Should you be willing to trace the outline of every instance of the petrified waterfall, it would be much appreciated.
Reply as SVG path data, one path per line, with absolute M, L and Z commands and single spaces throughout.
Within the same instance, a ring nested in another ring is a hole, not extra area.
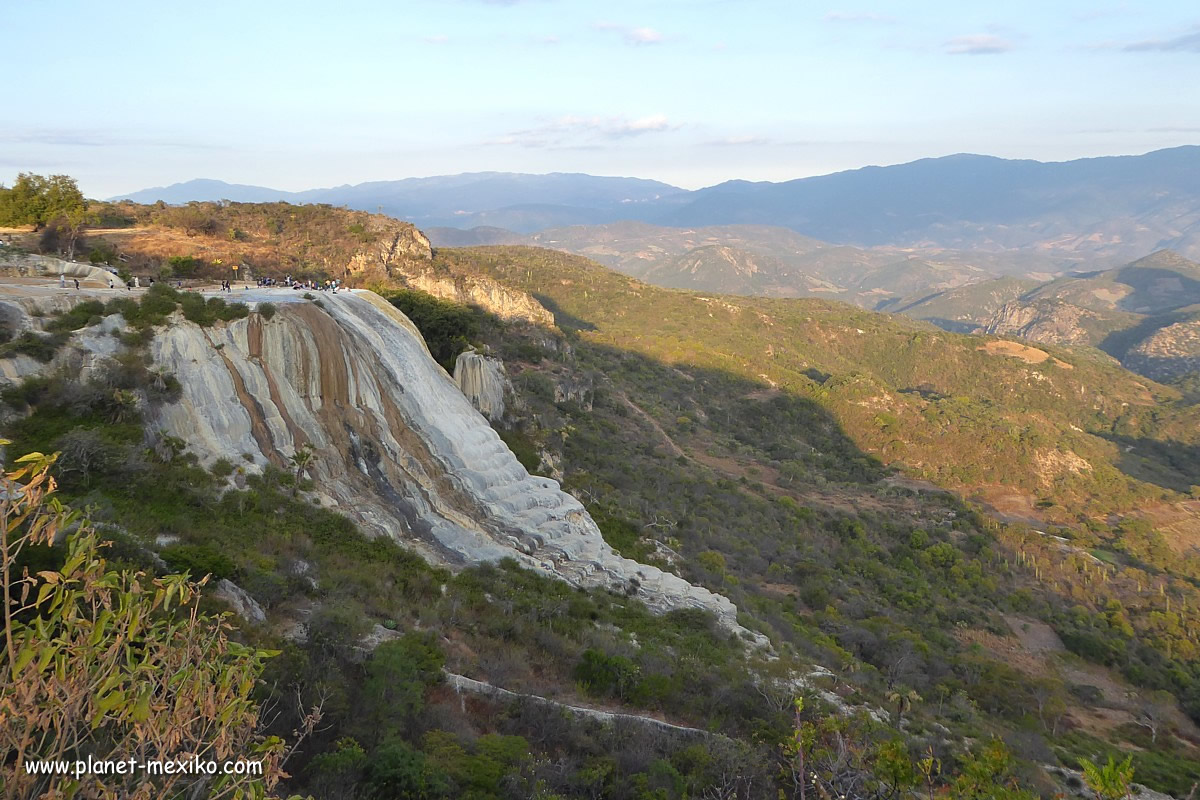
M 487 418 L 494 421 L 502 418 L 506 409 L 505 395 L 508 383 L 502 362 L 471 350 L 462 353 L 456 358 L 453 377 L 459 388 L 477 410 Z
M 240 463 L 283 465 L 296 448 L 310 443 L 318 456 L 311 472 L 320 501 L 353 517 L 369 532 L 402 540 L 432 560 L 452 564 L 470 564 L 513 557 L 525 565 L 579 586 L 605 586 L 635 593 L 657 611 L 694 607 L 712 610 L 726 627 L 738 631 L 735 606 L 727 599 L 663 571 L 619 556 L 606 544 L 584 507 L 551 479 L 529 475 L 456 384 L 433 360 L 417 330 L 403 314 L 372 293 L 355 291 L 321 297 L 322 306 L 281 292 L 250 297 L 279 304 L 270 320 L 259 314 L 208 330 L 179 319 L 157 335 L 151 349 L 156 364 L 173 372 L 183 384 L 180 401 L 160 408 L 157 426 L 188 441 L 204 462 L 226 457 Z M 502 411 L 503 389 L 484 357 L 477 354 L 463 370 L 475 375 L 466 382 L 488 398 L 479 407 Z

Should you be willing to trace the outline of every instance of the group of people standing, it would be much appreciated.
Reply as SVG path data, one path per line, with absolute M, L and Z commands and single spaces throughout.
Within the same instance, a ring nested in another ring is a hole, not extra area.
M 335 294 L 342 285 L 342 281 L 337 279 L 329 279 L 322 281 L 308 279 L 302 281 L 293 279 L 290 274 L 281 280 L 269 277 L 259 277 L 256 284 L 260 287 L 270 287 L 280 285 L 284 285 L 295 290 L 306 290 L 329 291 Z

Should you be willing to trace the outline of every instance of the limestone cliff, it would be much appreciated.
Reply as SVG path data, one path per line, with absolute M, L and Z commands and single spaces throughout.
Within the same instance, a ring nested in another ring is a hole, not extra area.
M 349 273 L 377 278 L 389 277 L 407 261 L 428 262 L 432 256 L 431 246 L 424 234 L 413 225 L 383 217 L 371 217 L 373 228 L 370 233 L 375 238 L 362 250 L 353 256 L 347 267 Z
M 372 218 L 376 227 L 370 232 L 375 238 L 362 250 L 353 256 L 347 266 L 347 273 L 357 285 L 369 285 L 374 281 L 393 281 L 447 300 L 479 307 L 507 321 L 517 321 L 550 327 L 554 322 L 553 315 L 532 297 L 526 293 L 511 289 L 482 276 L 451 276 L 435 270 L 431 263 L 432 251 L 429 241 L 423 233 L 410 224 L 384 218 Z
M 252 304 L 268 300 L 279 307 L 270 320 L 259 314 L 205 330 L 178 318 L 154 339 L 151 349 L 155 364 L 175 374 L 183 386 L 179 402 L 159 407 L 152 425 L 187 440 L 203 461 L 246 457 L 258 468 L 269 462 L 283 466 L 296 448 L 309 443 L 318 454 L 312 473 L 317 497 L 356 519 L 367 532 L 407 542 L 431 559 L 450 564 L 470 564 L 512 557 L 527 566 L 580 586 L 600 586 L 637 593 L 653 610 L 700 607 L 715 612 L 724 626 L 737 631 L 736 608 L 729 600 L 660 570 L 620 557 L 605 543 L 585 508 L 551 479 L 529 475 L 459 388 L 429 355 L 422 338 L 407 318 L 372 292 L 359 291 L 321 297 L 323 308 L 285 291 L 257 291 L 245 295 Z
M 435 274 L 430 271 L 417 268 L 400 273 L 399 277 L 406 286 L 423 291 L 438 297 L 464 304 L 477 306 L 507 321 L 516 321 L 549 327 L 554 324 L 554 316 L 529 294 L 508 288 L 486 278 L 474 276 L 458 276 L 453 278 Z

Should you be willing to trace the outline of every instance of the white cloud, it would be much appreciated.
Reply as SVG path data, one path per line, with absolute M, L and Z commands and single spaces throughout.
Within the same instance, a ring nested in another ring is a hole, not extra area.
M 975 55 L 998 54 L 1009 52 L 1014 48 L 1012 42 L 999 36 L 988 34 L 975 34 L 953 37 L 945 43 L 946 53 L 954 55 Z
M 634 46 L 654 45 L 663 43 L 667 38 L 659 31 L 650 27 L 638 27 L 606 22 L 600 22 L 593 26 L 596 30 L 612 32 L 619 34 L 627 44 Z
M 532 128 L 513 131 L 485 144 L 533 148 L 564 149 L 596 148 L 602 142 L 608 142 L 675 130 L 679 125 L 673 125 L 665 114 L 660 113 L 638 118 L 566 115 Z
M 450 37 L 444 34 L 439 34 L 428 36 L 423 38 L 423 41 L 428 44 L 441 45 L 449 43 Z
M 662 33 L 650 27 L 638 27 L 632 29 L 625 35 L 628 42 L 641 45 L 662 43 L 663 39 Z

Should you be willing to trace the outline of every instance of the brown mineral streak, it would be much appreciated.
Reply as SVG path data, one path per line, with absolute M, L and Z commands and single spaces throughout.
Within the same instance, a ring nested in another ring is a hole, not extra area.
M 284 460 L 274 447 L 261 405 L 247 390 L 243 378 L 232 362 L 222 350 L 214 347 L 215 351 L 221 359 L 231 377 L 238 400 L 249 416 L 251 424 L 251 432 L 262 453 L 273 463 L 278 466 L 284 466 Z M 206 330 L 204 335 L 210 346 L 214 344 Z

